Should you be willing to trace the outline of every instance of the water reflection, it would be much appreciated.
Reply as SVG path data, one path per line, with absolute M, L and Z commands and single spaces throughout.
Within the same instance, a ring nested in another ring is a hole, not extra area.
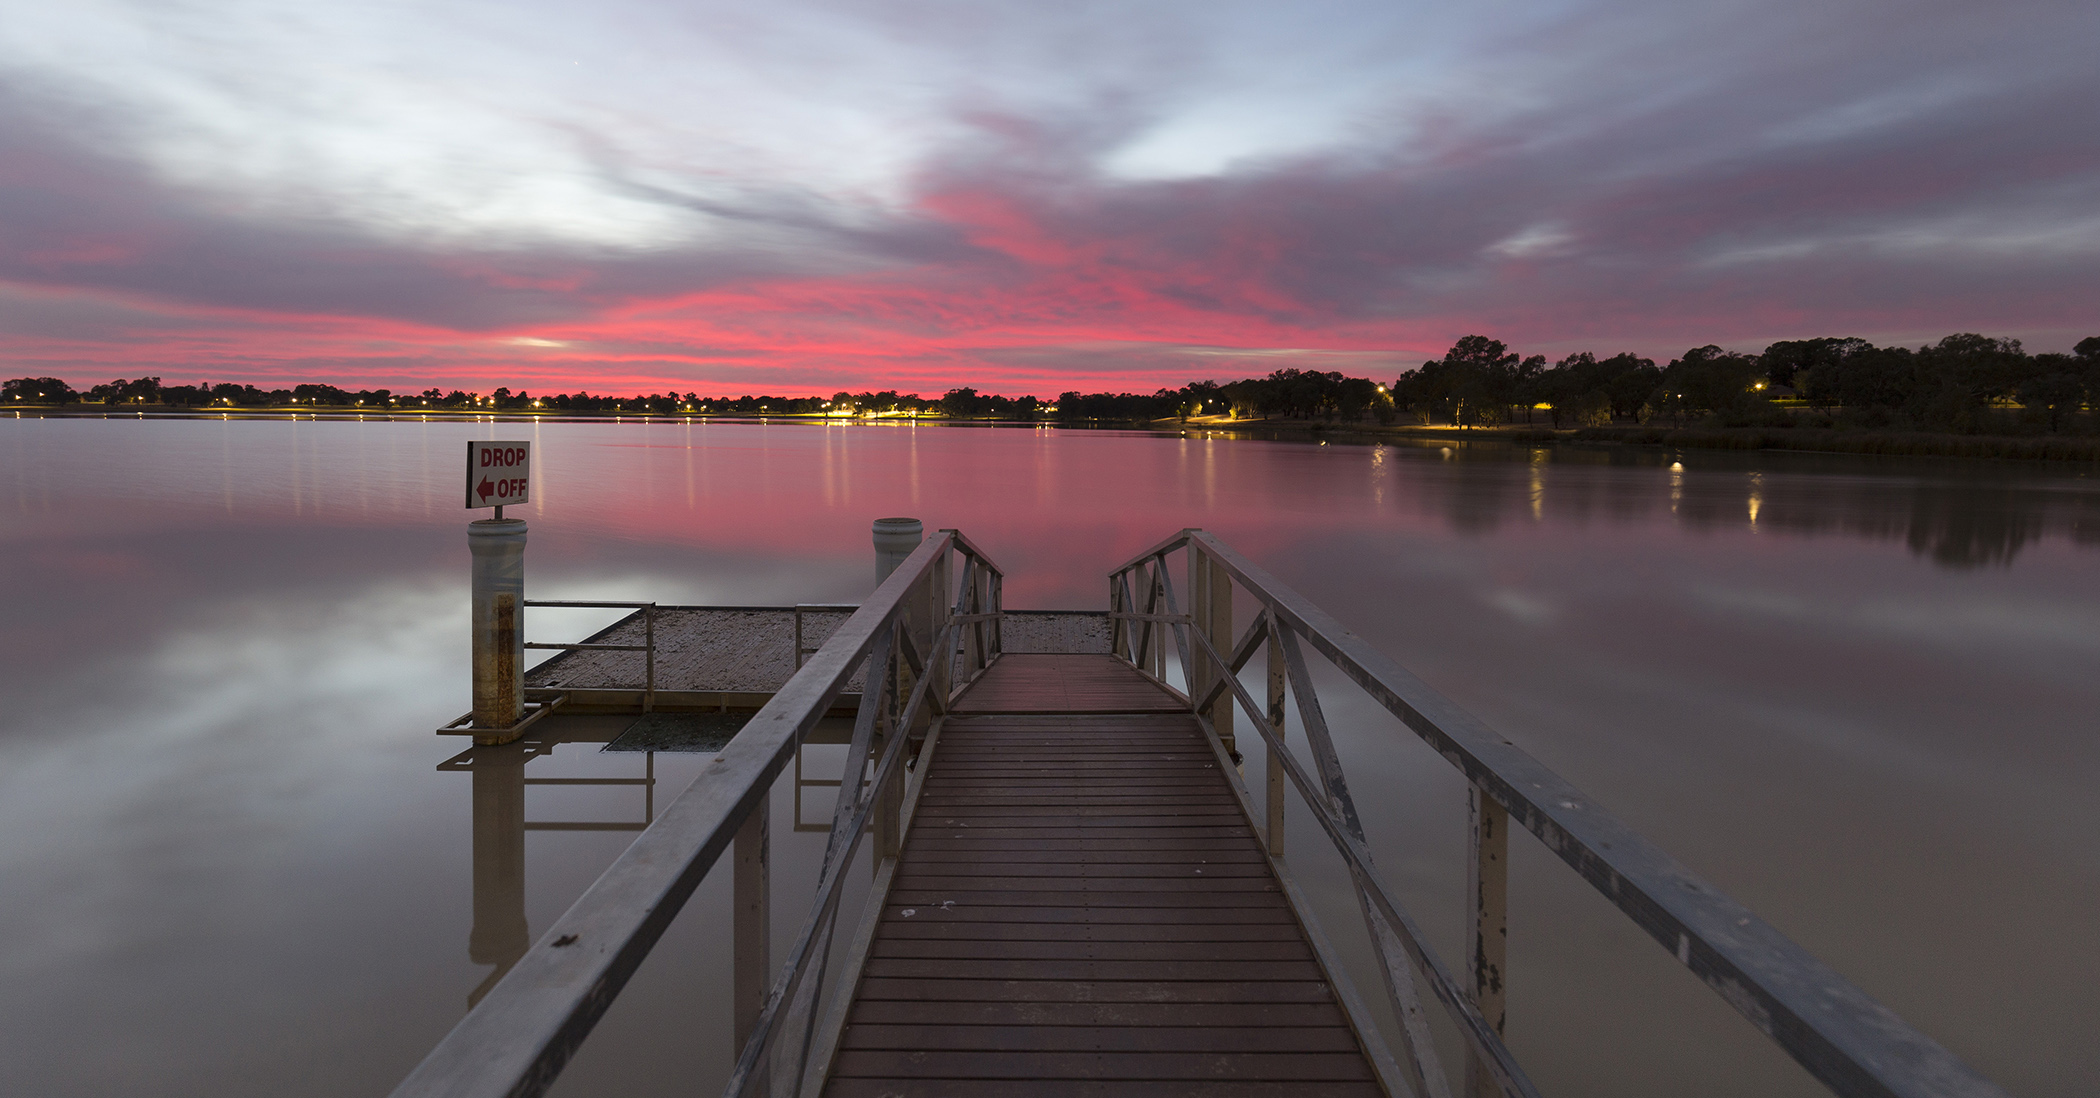
M 488 976 L 467 995 L 468 1007 L 476 1005 L 530 947 L 530 933 L 525 910 L 524 834 L 525 830 L 525 766 L 529 756 L 521 744 L 473 748 L 440 766 L 439 770 L 466 768 L 472 771 L 473 821 L 472 860 L 473 887 L 472 896 L 473 922 L 469 937 L 469 957 L 472 964 L 495 966 Z
M 1435 465 L 1419 461 L 1413 483 L 1421 508 L 1468 536 L 1487 536 L 1518 520 L 1544 525 L 1667 524 L 1702 532 L 1737 530 L 1903 542 L 1913 553 L 1950 569 L 2009 564 L 2021 551 L 2054 536 L 2082 547 L 2100 544 L 2100 489 L 2086 472 L 2055 467 L 2009 469 L 2003 464 L 1920 461 L 1912 465 L 1843 456 L 1782 453 L 1671 453 L 1476 444 L 1457 448 L 1408 446 L 1402 452 L 1437 458 Z
M 470 747 L 437 766 L 438 772 L 469 772 L 472 776 L 472 926 L 467 953 L 472 964 L 493 966 L 491 973 L 466 997 L 469 1008 L 478 1003 L 525 953 L 532 943 L 526 909 L 525 834 L 529 831 L 592 831 L 641 832 L 655 817 L 656 752 L 640 752 L 644 769 L 641 777 L 526 777 L 528 764 L 552 756 L 558 744 L 605 744 L 632 723 L 632 717 L 588 718 L 558 717 L 542 722 L 535 735 L 508 745 Z M 527 819 L 526 789 L 533 785 L 577 787 L 640 787 L 640 821 L 536 821 Z
M 869 519 L 898 513 L 968 530 L 1006 568 L 1014 607 L 1100 607 L 1106 570 L 1180 525 L 1210 528 L 1751 906 L 2019 1094 L 2081 1094 L 2100 1065 L 2088 1022 L 2100 1009 L 2100 854 L 2100 752 L 2090 715 L 2100 707 L 2096 484 L 2073 467 L 1788 454 L 1458 445 L 1316 445 L 1137 433 L 710 425 L 0 421 L 0 772 L 0 1091 L 54 1095 L 384 1094 L 605 868 L 654 808 L 699 773 L 702 756 L 598 753 L 592 735 L 463 756 L 429 729 L 465 707 L 464 541 L 455 465 L 463 437 L 532 437 L 543 462 L 527 573 L 535 595 L 737 605 L 856 600 L 867 593 Z M 1621 962 L 1561 916 L 1543 876 L 1518 909 L 1533 919 L 1512 1014 L 1564 1094 L 1760 1093 L 1713 1078 L 1711 1048 L 1658 1049 L 1650 1037 L 1682 1022 L 1635 999 L 1600 996 L 1593 972 Z M 720 1078 L 732 1053 L 727 1005 L 702 993 L 732 980 L 728 884 L 707 882 L 562 1081 L 570 1094 L 644 1096 Z M 1455 852 L 1430 825 L 1464 817 L 1464 797 L 1404 796 L 1413 770 L 1395 769 L 1373 804 L 1420 812 L 1430 828 L 1383 826 L 1373 845 L 1403 884 L 1420 876 L 1424 921 L 1457 927 Z M 778 883 L 810 879 L 839 760 L 823 756 L 774 791 Z M 548 611 L 549 640 L 578 639 L 605 622 Z M 775 932 L 793 934 L 805 902 L 781 883 Z M 2052 964 L 2035 968 L 2025 948 L 2050 941 Z M 1593 1057 L 1639 1048 L 1642 1063 Z

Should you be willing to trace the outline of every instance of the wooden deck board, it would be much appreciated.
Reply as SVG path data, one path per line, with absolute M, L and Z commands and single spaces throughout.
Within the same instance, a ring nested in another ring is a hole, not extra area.
M 826 1084 L 826 1095 L 1021 1098 L 1041 1095 L 1366 1098 L 1383 1092 L 1212 751 L 1180 700 L 1117 661 L 1101 656 L 1004 656 L 958 700 L 935 752 Z
M 1376 1098 L 1383 1093 L 1373 1081 L 1326 1081 L 1110 1080 L 1037 1080 L 935 1079 L 913 1080 L 908 1088 L 891 1079 L 837 1079 L 825 1092 L 838 1098 L 894 1098 L 907 1094 L 915 1098 Z
M 866 1001 L 855 1005 L 850 1020 L 860 1024 L 1099 1026 L 1183 1026 L 1194 1025 L 1283 1027 L 1346 1025 L 1346 1018 L 1339 1007 L 1330 1003 L 1215 1003 Z
M 1027 941 L 1008 939 L 932 939 L 892 936 L 874 944 L 873 956 L 897 958 L 1043 959 L 1048 960 L 1141 960 L 1145 959 L 1217 961 L 1238 959 L 1312 961 L 1312 953 L 1302 941 L 1288 940 L 1256 941 L 1163 941 L 1109 942 L 1050 938 Z
M 1153 684 L 1128 665 L 1108 656 L 1027 654 L 1002 657 L 958 699 L 951 711 L 959 715 L 975 713 L 1095 713 L 1108 714 L 1185 712 L 1185 705 Z

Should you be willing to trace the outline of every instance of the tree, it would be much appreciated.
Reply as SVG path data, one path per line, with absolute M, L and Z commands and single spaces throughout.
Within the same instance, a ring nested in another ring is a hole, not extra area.
M 1871 410 L 1883 416 L 1908 402 L 1915 380 L 1915 370 L 1911 352 L 1903 348 L 1879 348 L 1867 345 L 1840 356 L 1828 359 L 1797 374 L 1797 386 L 1803 397 L 1821 407 L 1839 406 L 1854 414 Z
M 235 406 L 265 406 L 269 401 L 268 395 L 251 385 L 239 385 L 231 383 L 221 383 L 211 387 L 210 392 L 211 403 Z
M 1657 397 L 1658 407 L 1682 420 L 1686 415 L 1707 414 L 1740 415 L 1763 398 L 1757 391 L 1764 370 L 1758 358 L 1724 350 L 1716 345 L 1706 345 L 1688 351 L 1664 369 Z
M 87 395 L 88 399 L 107 404 L 161 404 L 161 386 L 159 377 L 145 377 L 135 380 L 117 379 L 109 384 L 93 386 Z
M 62 379 L 47 377 L 37 378 L 17 378 L 0 383 L 0 401 L 10 405 L 23 404 L 67 404 L 79 401 L 79 395 Z
M 1841 362 L 1852 355 L 1873 349 L 1873 345 L 1864 340 L 1852 337 L 1826 338 L 1777 342 L 1767 347 L 1759 357 L 1769 385 L 1801 390 L 1801 374 L 1829 364 Z
M 2078 359 L 2060 353 L 2033 356 L 2038 372 L 2019 386 L 2018 397 L 2023 406 L 2044 413 L 2048 432 L 2059 431 L 2064 415 L 2078 411 L 2087 398 L 2088 389 L 2087 376 Z
M 1662 372 L 1651 359 L 1623 352 L 1598 364 L 1600 374 L 1604 379 L 1601 387 L 1608 397 L 1612 415 L 1631 419 L 1637 423 L 1661 384 Z
M 978 415 L 984 402 L 975 389 L 966 387 L 949 390 L 940 400 L 942 411 L 948 416 L 962 418 Z
M 1556 429 L 1565 425 L 1586 426 L 1608 426 L 1613 416 L 1613 400 L 1609 387 L 1613 379 L 1644 364 L 1652 369 L 1652 362 L 1623 354 L 1600 363 L 1590 351 L 1567 355 L 1552 367 L 1541 371 L 1533 386 L 1538 399 L 1548 403 L 1551 423 Z M 1643 385 L 1635 406 L 1645 403 L 1654 384 Z
M 2034 376 L 2033 363 L 2016 339 L 1995 339 L 1975 333 L 1958 333 L 1942 339 L 1937 345 L 1921 349 L 1914 360 L 1916 375 L 1906 409 L 1916 421 L 1935 429 L 1974 434 L 1983 428 L 1986 410 L 1993 402 L 2013 397 L 2020 385 Z
M 1487 426 L 1501 421 L 1509 406 L 1522 399 L 1523 379 L 1543 369 L 1544 359 L 1523 360 L 1500 341 L 1474 334 L 1461 337 L 1441 359 L 1430 360 L 1396 380 L 1391 391 L 1394 403 L 1426 418 L 1444 416 L 1460 427 Z
M 323 384 L 300 384 L 291 391 L 291 398 L 297 403 L 309 405 L 324 405 L 337 406 L 351 404 L 354 399 L 350 394 L 335 386 Z

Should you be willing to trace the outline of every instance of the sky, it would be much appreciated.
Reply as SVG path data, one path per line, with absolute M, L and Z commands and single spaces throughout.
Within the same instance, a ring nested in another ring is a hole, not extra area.
M 1972 330 L 2059 352 L 2100 327 L 2100 3 L 2047 0 L 1477 0 L 1473 3 L 1193 0 L 768 0 L 367 0 L 0 0 L 0 375 L 64 377 L 78 386 L 124 377 L 366 387 L 818 394 L 844 390 L 1136 391 L 1297 367 L 1389 379 L 1476 331 L 1528 354 L 1635 351 L 1664 361 L 1705 342 L 1753 352 L 1778 339 L 1838 335 L 1914 345 Z

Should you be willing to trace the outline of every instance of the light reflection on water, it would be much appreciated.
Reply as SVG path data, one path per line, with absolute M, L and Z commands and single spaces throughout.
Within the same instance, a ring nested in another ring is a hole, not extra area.
M 474 775 L 437 769 L 463 745 L 428 731 L 465 708 L 465 556 L 456 462 L 466 438 L 533 438 L 538 466 L 527 571 L 533 595 L 748 604 L 856 600 L 868 587 L 868 520 L 896 513 L 966 530 L 1006 568 L 1011 606 L 1099 606 L 1108 567 L 1184 524 L 1214 530 L 2019 1095 L 2074 1094 L 2100 1065 L 2089 1023 L 2100 1011 L 2100 793 L 2092 714 L 2100 709 L 2100 614 L 2091 551 L 2100 534 L 2100 490 L 2079 470 L 1763 454 L 1288 443 L 1110 433 L 882 427 L 0 419 L 0 655 L 0 1090 L 45 1094 L 382 1094 L 448 1028 L 492 967 L 471 946 Z M 1550 1093 L 1772 1093 L 1805 1088 L 1700 987 L 1612 920 L 1570 875 L 1520 840 L 1514 854 L 1511 1035 Z M 684 1092 L 721 1071 L 722 896 L 706 887 L 564 1084 L 567 1093 Z M 1463 797 L 1439 760 L 1397 738 L 1337 686 L 1330 699 L 1384 868 L 1455 957 Z M 532 832 L 524 841 L 523 915 L 535 934 L 625 845 L 627 832 Z M 524 798 L 534 820 L 632 817 L 634 787 L 532 787 Z M 631 777 L 640 762 L 565 743 L 532 776 Z M 658 808 L 691 778 L 694 759 L 657 756 Z M 782 879 L 806 857 L 781 817 Z M 784 935 L 802 915 L 784 885 L 774 909 Z M 600 620 L 581 612 L 537 628 L 586 629 Z

